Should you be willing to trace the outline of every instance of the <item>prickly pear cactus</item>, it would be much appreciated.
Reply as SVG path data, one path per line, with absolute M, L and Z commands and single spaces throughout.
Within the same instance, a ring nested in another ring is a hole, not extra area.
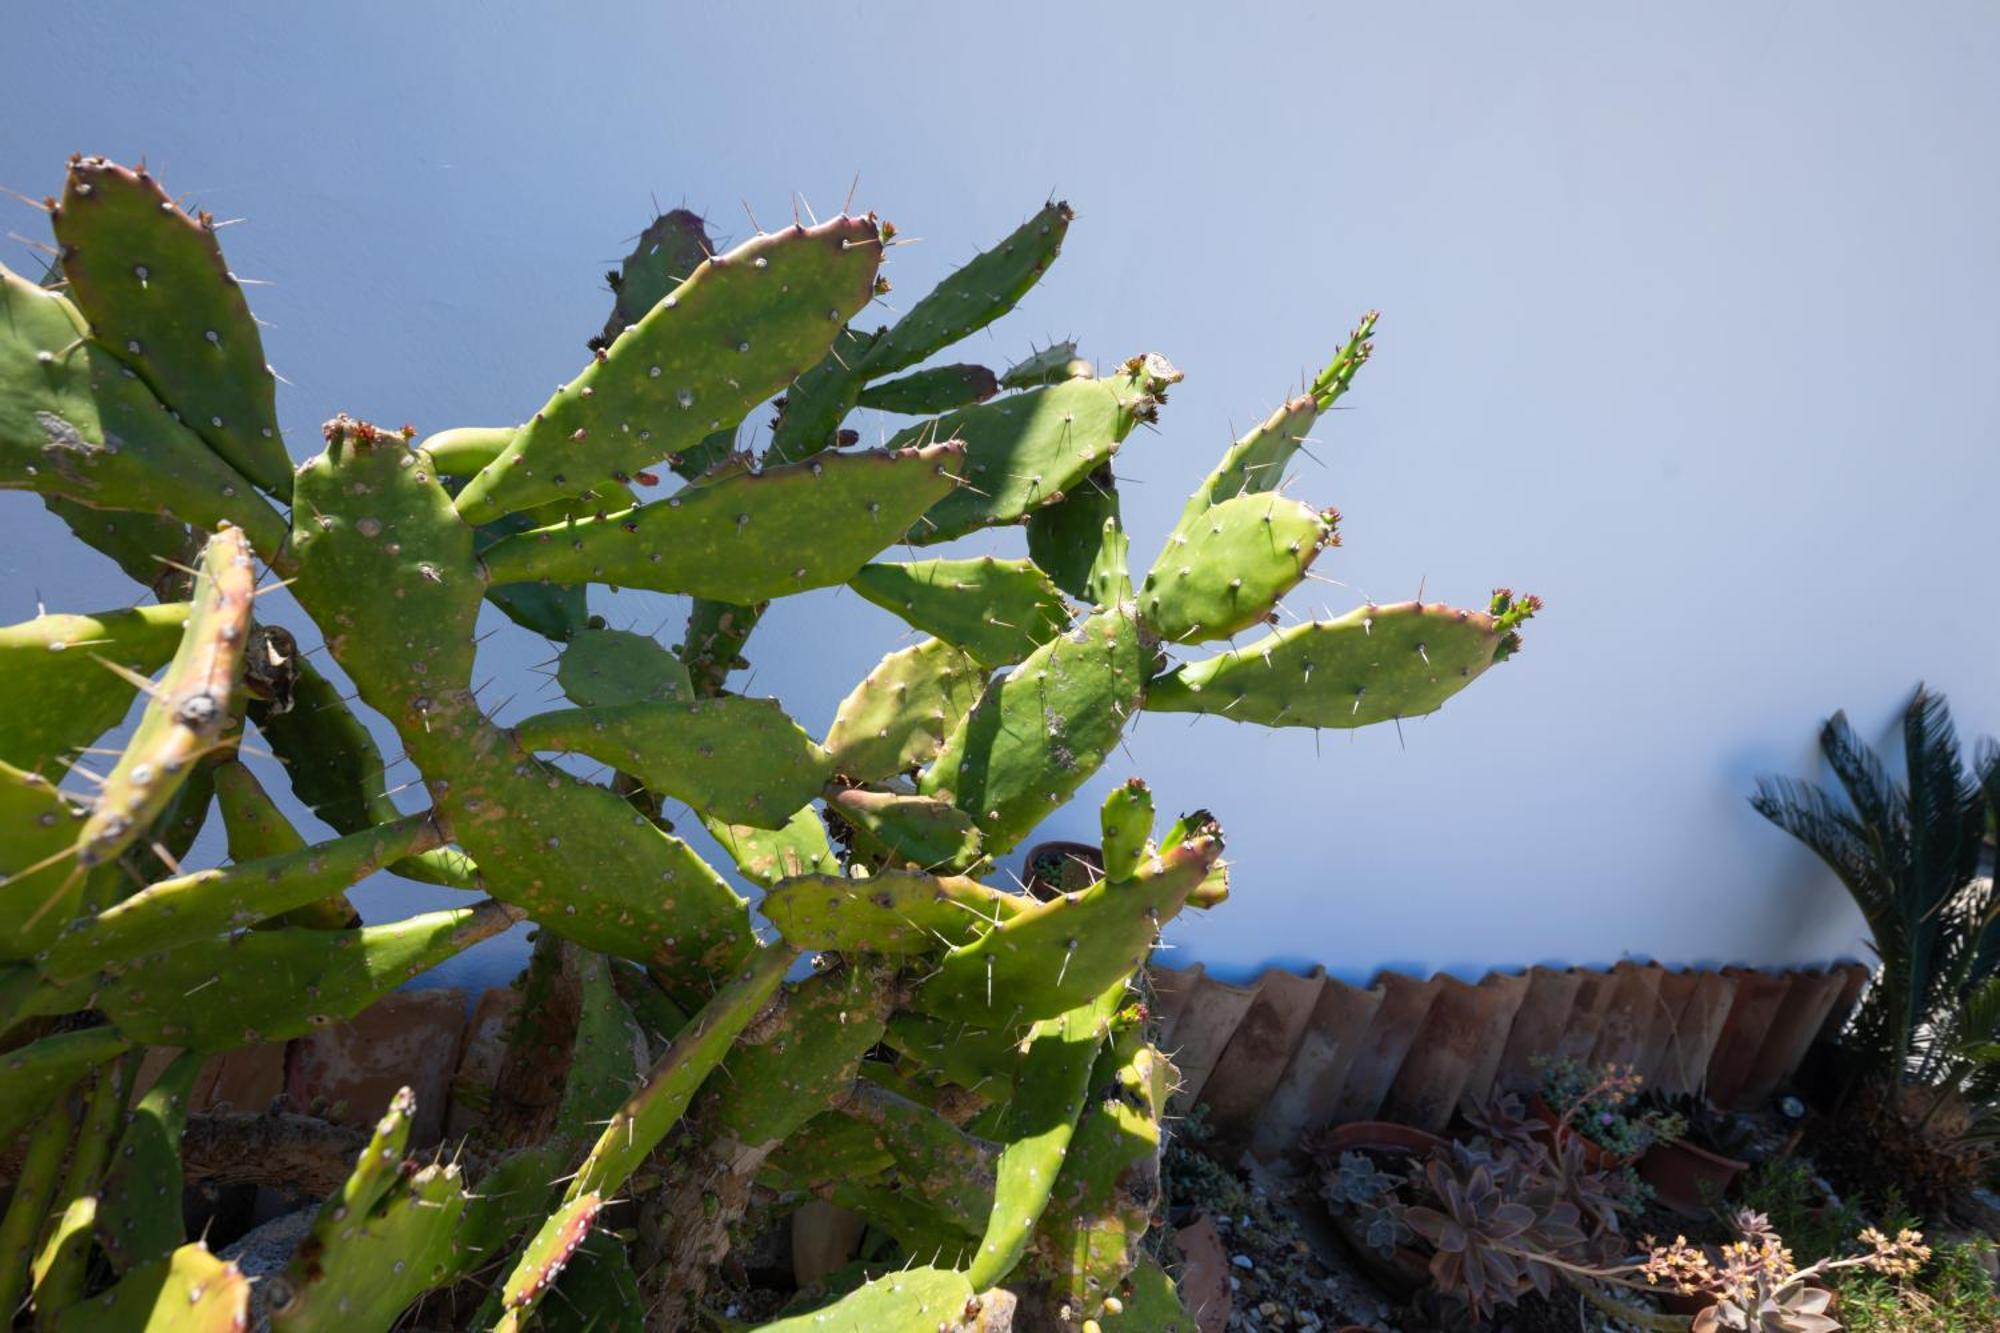
M 1537 602 L 1502 591 L 1476 610 L 1411 602 L 1274 628 L 1282 601 L 1337 544 L 1338 514 L 1283 493 L 1290 461 L 1372 352 L 1371 314 L 1312 382 L 1224 452 L 1145 569 L 1132 566 L 1115 471 L 1135 427 L 1157 424 L 1180 371 L 1154 353 L 1097 365 L 1058 343 L 999 370 L 946 355 L 1030 293 L 1061 251 L 1074 215 L 1053 200 L 882 328 L 867 323 L 896 233 L 870 214 L 795 225 L 719 250 L 692 212 L 657 218 L 612 278 L 613 311 L 550 399 L 519 425 L 387 430 L 342 415 L 303 460 L 283 439 L 256 323 L 206 214 L 184 211 L 149 172 L 77 157 L 49 210 L 59 258 L 47 284 L 0 269 L 0 488 L 28 490 L 159 602 L 126 610 L 44 614 L 0 634 L 0 1135 L 25 1139 L 0 1231 L 0 1308 L 32 1308 L 37 1328 L 245 1329 L 250 1282 L 188 1237 L 174 1203 L 202 1060 L 350 1016 L 414 976 L 527 917 L 540 934 L 494 1112 L 451 1161 L 411 1150 L 412 1098 L 400 1094 L 264 1298 L 277 1330 L 424 1326 L 681 1329 L 702 1324 L 709 1280 L 747 1230 L 813 1198 L 858 1211 L 890 1247 L 801 1291 L 771 1329 L 1003 1330 L 1032 1310 L 1069 1329 L 1192 1328 L 1142 1241 L 1159 1219 L 1158 1157 L 1171 1064 L 1151 1043 L 1133 981 L 1167 920 L 1228 896 L 1221 826 L 1204 811 L 1159 826 L 1150 790 L 1132 777 L 1102 806 L 1102 878 L 1043 902 L 1005 886 L 998 862 L 1105 765 L 1139 710 L 1195 712 L 1262 726 L 1357 727 L 1429 712 L 1514 651 Z M 843 585 L 914 631 L 851 689 L 824 737 L 731 686 L 771 601 Z M 487 601 L 547 648 L 554 695 L 507 723 L 480 696 L 478 620 Z M 378 872 L 481 894 L 452 909 L 362 925 L 344 890 Z M 690 597 L 686 630 L 664 641 L 593 617 L 607 586 Z M 180 863 L 215 808 L 231 862 Z M 185 1051 L 134 1098 L 139 1047 Z M 728 858 L 714 865 L 674 828 L 684 805 Z M 894 417 L 882 449 L 859 448 L 858 409 Z M 334 831 L 310 841 L 279 806 L 287 797 Z M 993 549 L 934 558 L 912 548 L 968 537 Z M 389 771 L 412 765 L 410 811 L 390 800 Z

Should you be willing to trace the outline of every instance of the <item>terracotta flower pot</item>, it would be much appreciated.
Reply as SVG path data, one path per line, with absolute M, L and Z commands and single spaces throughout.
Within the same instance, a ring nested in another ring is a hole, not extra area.
M 1429 1252 L 1406 1244 L 1387 1255 L 1368 1243 L 1357 1216 L 1345 1209 L 1333 1208 L 1328 1211 L 1335 1227 L 1358 1264 L 1376 1284 L 1392 1295 L 1406 1297 L 1430 1282 Z M 1321 1136 L 1318 1150 L 1324 1156 L 1335 1158 L 1342 1152 L 1355 1151 L 1422 1159 L 1445 1142 L 1438 1136 L 1410 1126 L 1388 1122 L 1360 1121 L 1332 1127 Z
M 1723 1198 L 1738 1175 L 1747 1170 L 1749 1164 L 1708 1151 L 1683 1138 L 1657 1141 L 1649 1146 L 1638 1161 L 1638 1174 L 1653 1190 L 1661 1203 L 1675 1212 L 1690 1217 L 1704 1216 L 1710 1201 Z
M 1086 888 L 1104 876 L 1101 850 L 1094 845 L 1070 841 L 1053 840 L 1035 844 L 1025 859 L 1023 876 L 1028 893 L 1039 899 L 1045 900 Z
M 1631 1164 L 1636 1158 L 1636 1154 L 1621 1156 L 1603 1147 L 1573 1127 L 1561 1128 L 1561 1118 L 1538 1091 L 1532 1097 L 1529 1111 L 1547 1126 L 1550 1144 L 1559 1151 L 1567 1141 L 1573 1138 L 1581 1142 L 1585 1164 L 1591 1171 L 1612 1171 Z M 1560 1138 L 1556 1137 L 1560 1127 Z

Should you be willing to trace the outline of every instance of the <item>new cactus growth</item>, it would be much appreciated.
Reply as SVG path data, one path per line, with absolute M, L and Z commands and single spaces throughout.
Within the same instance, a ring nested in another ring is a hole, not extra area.
M 1067 342 L 1033 352 L 1001 373 L 947 355 L 1026 296 L 1061 251 L 1073 214 L 1053 201 L 879 330 L 861 326 L 895 231 L 870 215 L 784 228 L 717 254 L 693 213 L 659 217 L 613 277 L 614 306 L 586 361 L 527 422 L 414 433 L 337 416 L 296 468 L 281 437 L 256 324 L 205 215 L 184 213 L 150 173 L 79 157 L 53 215 L 61 289 L 0 271 L 0 488 L 29 489 L 162 602 L 93 616 L 44 614 L 0 633 L 0 1134 L 27 1140 L 0 1232 L 0 1307 L 32 1301 L 39 1327 L 197 1333 L 247 1328 L 250 1283 L 182 1229 L 179 1145 L 202 1058 L 330 1023 L 525 917 L 539 930 L 508 1066 L 540 1100 L 493 1098 L 462 1162 L 411 1158 L 411 1097 L 400 1095 L 268 1295 L 273 1329 L 379 1333 L 443 1287 L 474 1328 L 690 1328 L 754 1198 L 844 1203 L 901 1249 L 766 1324 L 775 1330 L 1004 1330 L 1026 1308 L 1071 1331 L 1193 1327 L 1140 1240 L 1159 1219 L 1158 1149 L 1171 1065 L 1150 1043 L 1132 983 L 1167 920 L 1227 896 L 1220 825 L 1200 811 L 1157 831 L 1151 791 L 1132 778 L 1101 806 L 1103 877 L 1042 902 L 1001 883 L 997 863 L 1103 768 L 1139 710 L 1206 712 L 1270 726 L 1354 727 L 1429 712 L 1513 650 L 1536 601 L 1501 593 L 1482 611 L 1410 602 L 1235 638 L 1266 623 L 1335 537 L 1336 514 L 1283 493 L 1289 462 L 1371 353 L 1372 315 L 1306 390 L 1234 444 L 1191 497 L 1152 568 L 1134 576 L 1113 466 L 1135 427 L 1154 423 L 1179 370 L 1148 353 L 1099 373 Z M 823 739 L 728 684 L 773 599 L 845 586 L 919 631 L 852 687 Z M 479 696 L 475 628 L 489 600 L 547 650 L 561 696 L 503 725 Z M 375 872 L 478 892 L 472 905 L 361 925 L 344 893 Z M 693 598 L 677 647 L 590 615 L 608 585 Z M 126 1115 L 138 1046 L 184 1050 Z M 230 863 L 182 866 L 212 807 L 220 810 Z M 856 408 L 911 416 L 881 450 L 857 448 Z M 96 786 L 78 761 L 144 701 Z M 995 549 L 926 559 L 898 549 L 970 536 Z M 256 596 L 264 574 L 288 585 L 300 617 Z M 309 840 L 279 804 L 299 803 L 333 834 Z M 729 859 L 712 865 L 685 836 L 698 822 Z M 399 807 L 388 774 L 415 768 Z

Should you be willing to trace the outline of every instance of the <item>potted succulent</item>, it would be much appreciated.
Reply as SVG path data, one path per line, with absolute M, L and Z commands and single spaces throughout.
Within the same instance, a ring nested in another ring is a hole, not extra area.
M 1719 1203 L 1750 1164 L 1743 1157 L 1752 1149 L 1752 1134 L 1740 1118 L 1714 1108 L 1701 1093 L 1665 1095 L 1651 1090 L 1641 1099 L 1649 1113 L 1678 1120 L 1683 1127 L 1679 1134 L 1658 1138 L 1643 1151 L 1636 1168 L 1661 1204 L 1690 1218 L 1705 1215 Z
M 1543 1124 L 1550 1141 L 1559 1148 L 1570 1138 L 1581 1139 L 1585 1160 L 1593 1170 L 1608 1170 L 1632 1164 L 1653 1142 L 1679 1136 L 1685 1126 L 1674 1113 L 1642 1109 L 1637 1098 L 1643 1080 L 1632 1067 L 1608 1063 L 1597 1067 L 1570 1058 L 1543 1062 L 1541 1085 L 1530 1104 L 1534 1114 Z
M 1620 1218 L 1635 1202 L 1629 1173 L 1595 1170 L 1584 1158 L 1581 1140 L 1573 1136 L 1558 1150 L 1542 1140 L 1516 1097 L 1504 1096 L 1468 1116 L 1473 1126 L 1464 1139 L 1444 1140 L 1399 1126 L 1344 1126 L 1321 1139 L 1322 1196 L 1330 1206 L 1336 1225 L 1377 1280 L 1400 1294 L 1428 1284 L 1468 1328 L 1532 1291 L 1548 1295 L 1569 1272 L 1594 1272 L 1621 1261 L 1630 1247 L 1620 1234 Z M 1427 1139 L 1432 1145 L 1419 1156 L 1412 1149 Z
M 1085 889 L 1104 877 L 1102 852 L 1098 846 L 1077 841 L 1049 840 L 1034 845 L 1025 859 L 1023 877 L 1027 891 L 1036 898 L 1045 900 Z

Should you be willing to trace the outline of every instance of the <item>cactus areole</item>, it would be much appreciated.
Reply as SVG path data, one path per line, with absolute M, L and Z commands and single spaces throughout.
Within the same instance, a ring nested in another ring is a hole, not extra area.
M 30 491 L 160 604 L 45 614 L 0 633 L 0 1134 L 26 1142 L 0 1225 L 0 1310 L 33 1309 L 37 1327 L 166 1333 L 247 1328 L 250 1281 L 186 1232 L 178 1209 L 200 1060 L 344 1019 L 451 956 L 526 919 L 537 931 L 519 1018 L 482 1122 L 449 1160 L 412 1151 L 413 1096 L 400 1094 L 265 1294 L 273 1329 L 376 1333 L 419 1319 L 481 1328 L 697 1328 L 730 1245 L 813 1198 L 858 1211 L 889 1246 L 781 1311 L 767 1327 L 805 1330 L 1192 1329 L 1140 1241 L 1162 1219 L 1157 1164 L 1170 1061 L 1150 1043 L 1142 966 L 1168 919 L 1227 898 L 1222 828 L 1205 810 L 1160 823 L 1143 780 L 1112 787 L 1090 873 L 1042 900 L 1010 888 L 999 862 L 1110 761 L 1139 710 L 1191 712 L 1273 727 L 1357 727 L 1429 712 L 1514 651 L 1536 599 L 1364 606 L 1336 620 L 1278 619 L 1283 598 L 1338 546 L 1336 512 L 1283 493 L 1290 461 L 1372 352 L 1369 314 L 1318 377 L 1227 450 L 1145 569 L 1131 568 L 1115 473 L 1182 373 L 1150 352 L 1098 366 L 1062 343 L 998 369 L 942 356 L 1029 295 L 1061 251 L 1074 217 L 1054 201 L 883 326 L 873 321 L 894 228 L 868 214 L 787 227 L 718 252 L 692 212 L 659 217 L 614 276 L 611 318 L 527 421 L 419 432 L 336 417 L 309 459 L 283 438 L 258 326 L 206 213 L 186 211 L 147 170 L 79 156 L 49 208 L 57 259 L 41 276 L 0 270 L 0 487 Z M 844 585 L 915 632 L 853 686 L 826 735 L 732 688 L 771 601 Z M 485 604 L 546 645 L 556 699 L 498 721 L 477 688 Z M 377 872 L 472 892 L 462 905 L 361 925 L 344 894 Z M 590 616 L 608 586 L 691 597 L 686 632 L 668 643 Z M 137 1101 L 130 1076 L 143 1046 L 186 1051 Z M 729 862 L 705 860 L 666 817 L 666 801 L 701 821 Z M 210 818 L 227 837 L 229 865 L 181 863 Z M 312 841 L 273 800 L 286 789 L 333 832 Z M 933 559 L 912 548 L 971 536 L 994 550 Z M 856 410 L 905 419 L 860 449 Z

